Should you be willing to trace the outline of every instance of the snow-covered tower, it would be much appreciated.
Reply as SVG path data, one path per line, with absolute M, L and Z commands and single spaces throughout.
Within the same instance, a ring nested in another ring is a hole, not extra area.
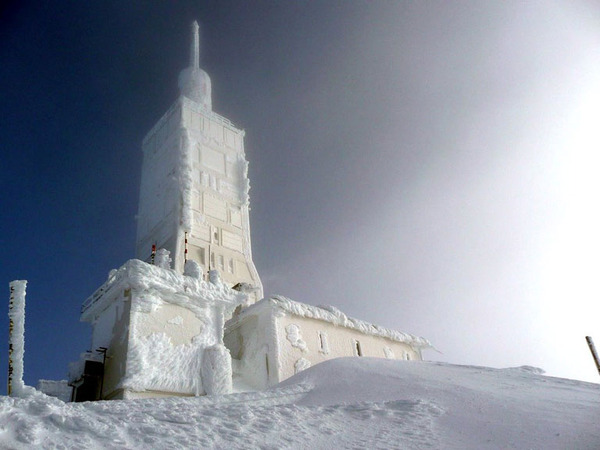
M 198 23 L 193 22 L 191 32 L 190 64 L 179 76 L 180 97 L 151 130 L 143 141 L 143 162 L 138 217 L 136 258 L 150 262 L 153 245 L 170 250 L 175 270 L 183 272 L 185 258 L 197 261 L 206 273 L 211 269 L 217 269 L 221 274 L 223 282 L 230 286 L 245 282 L 255 287 L 252 301 L 262 298 L 262 284 L 252 259 L 249 218 L 249 194 L 248 165 L 244 151 L 244 131 L 237 128 L 227 119 L 212 111 L 211 82 L 208 74 L 199 67 L 200 52 Z

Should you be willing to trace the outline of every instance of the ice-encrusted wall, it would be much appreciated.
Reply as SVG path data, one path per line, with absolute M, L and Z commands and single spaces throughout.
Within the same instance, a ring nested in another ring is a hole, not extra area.
M 210 283 L 199 278 L 201 271 L 189 269 L 184 276 L 174 270 L 151 265 L 138 260 L 130 260 L 118 270 L 112 271 L 107 281 L 83 305 L 82 320 L 91 322 L 93 327 L 92 342 L 95 346 L 107 348 L 102 398 L 133 398 L 169 395 L 202 395 L 206 393 L 225 393 L 231 389 L 231 360 L 223 342 L 224 316 L 248 299 L 245 294 L 228 288 L 213 271 Z M 75 363 L 72 379 L 77 380 L 83 365 Z M 92 357 L 99 361 L 97 354 L 85 354 L 83 359 Z
M 332 306 L 318 307 L 296 302 L 279 296 L 269 299 L 264 299 L 244 310 L 227 323 L 224 340 L 234 359 L 234 383 L 237 378 L 245 385 L 260 389 L 264 389 L 288 378 L 296 373 L 326 360 L 339 357 L 358 356 L 418 360 L 422 359 L 421 350 L 431 346 L 427 340 L 410 334 L 388 329 L 349 317 Z

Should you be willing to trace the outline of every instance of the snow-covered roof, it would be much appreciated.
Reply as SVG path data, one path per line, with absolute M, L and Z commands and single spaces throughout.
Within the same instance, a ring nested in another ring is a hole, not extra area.
M 107 281 L 99 288 L 81 305 L 81 321 L 91 321 L 96 313 L 101 311 L 115 298 L 115 294 L 125 289 L 133 289 L 158 294 L 162 300 L 189 305 L 192 309 L 195 304 L 220 303 L 232 308 L 246 300 L 247 295 L 234 290 L 221 283 L 214 283 L 197 279 L 177 272 L 171 269 L 166 269 L 134 259 L 128 261 L 117 270 L 111 271 Z
M 294 301 L 284 296 L 277 295 L 268 299 L 264 299 L 241 311 L 239 315 L 230 320 L 232 325 L 235 322 L 240 321 L 245 317 L 253 314 L 260 308 L 267 306 L 277 308 L 283 311 L 297 316 L 316 319 L 331 323 L 337 326 L 341 326 L 359 331 L 365 334 L 382 337 L 399 342 L 405 343 L 415 348 L 423 349 L 432 347 L 432 345 L 427 339 L 399 331 L 386 328 L 357 319 L 349 317 L 337 308 L 329 305 L 314 306 Z

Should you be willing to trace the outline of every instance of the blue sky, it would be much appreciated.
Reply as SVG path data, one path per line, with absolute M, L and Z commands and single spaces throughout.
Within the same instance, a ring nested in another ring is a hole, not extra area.
M 9 280 L 28 279 L 25 379 L 31 385 L 39 378 L 64 379 L 68 364 L 89 346 L 90 328 L 79 322 L 79 305 L 105 280 L 109 271 L 133 257 L 143 136 L 177 98 L 177 74 L 188 64 L 189 24 L 196 18 L 201 24 L 201 65 L 213 79 L 213 109 L 246 130 L 246 155 L 250 163 L 253 254 L 267 294 L 279 293 L 310 304 L 333 304 L 350 315 L 429 338 L 443 354 L 431 352 L 426 357 L 457 363 L 496 366 L 537 365 L 554 375 L 598 381 L 583 336 L 600 336 L 598 297 L 598 191 L 600 88 L 600 5 L 596 2 L 551 1 L 542 3 L 432 2 L 128 2 L 15 3 L 1 10 L 0 169 L 0 244 L 4 253 L 0 273 L 7 305 Z M 0 329 L 8 330 L 6 313 L 0 319 Z

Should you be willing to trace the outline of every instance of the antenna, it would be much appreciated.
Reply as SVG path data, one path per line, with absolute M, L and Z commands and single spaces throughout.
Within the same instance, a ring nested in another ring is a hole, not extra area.
M 190 50 L 190 67 L 194 70 L 199 70 L 199 26 L 197 20 L 192 23 L 191 49 Z

